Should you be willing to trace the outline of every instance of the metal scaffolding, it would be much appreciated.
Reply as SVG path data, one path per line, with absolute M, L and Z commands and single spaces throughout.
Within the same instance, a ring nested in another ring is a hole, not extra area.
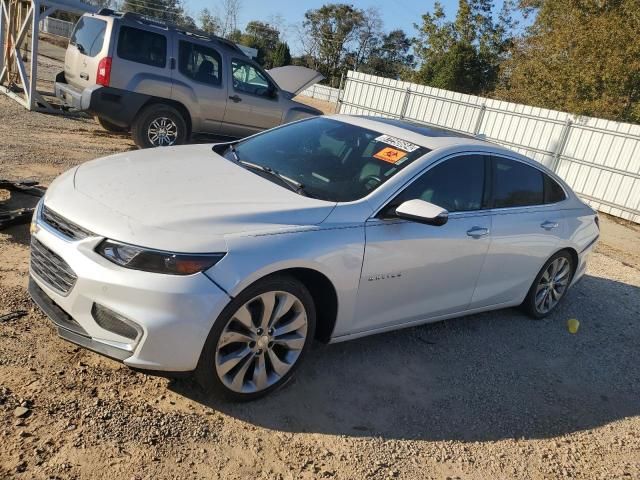
M 95 7 L 76 0 L 0 0 L 0 92 L 15 100 L 29 110 L 52 112 L 60 112 L 51 106 L 37 90 L 38 46 L 41 21 L 48 16 L 57 11 L 73 13 L 80 15 L 84 13 L 97 11 Z

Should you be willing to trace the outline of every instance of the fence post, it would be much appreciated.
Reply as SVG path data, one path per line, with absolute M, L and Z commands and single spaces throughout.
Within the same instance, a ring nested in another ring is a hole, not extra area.
M 399 116 L 400 119 L 404 119 L 405 117 L 411 93 L 411 90 L 408 86 L 405 92 L 403 103 Z
M 573 122 L 570 118 L 567 118 L 560 135 L 558 144 L 556 146 L 553 156 L 552 164 L 550 165 L 550 169 L 555 172 L 559 166 L 559 162 L 564 151 L 568 138 L 571 127 Z
M 339 105 L 342 99 L 341 96 L 342 91 L 344 87 L 344 82 L 345 74 L 346 73 L 342 72 L 340 81 L 336 98 L 335 105 L 335 113 L 340 113 L 338 112 L 339 108 Z
M 4 8 L 5 0 L 0 0 L 0 71 L 3 69 L 4 65 L 5 40 L 6 33 L 5 24 L 8 20 L 4 14 Z
M 478 136 L 483 120 L 486 110 L 486 103 L 483 103 L 480 108 L 478 114 L 478 118 L 476 119 L 476 123 L 473 130 L 473 136 Z

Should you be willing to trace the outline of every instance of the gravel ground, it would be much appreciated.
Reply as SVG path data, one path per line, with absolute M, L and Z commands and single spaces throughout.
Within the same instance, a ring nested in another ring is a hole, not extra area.
M 640 228 L 603 217 L 603 241 L 591 260 L 588 273 L 550 318 L 536 323 L 514 309 L 482 314 L 314 349 L 292 384 L 263 401 L 238 406 L 205 397 L 190 380 L 170 381 L 135 373 L 113 361 L 78 348 L 58 338 L 48 320 L 30 303 L 26 290 L 28 275 L 28 226 L 14 227 L 0 232 L 0 316 L 24 309 L 25 317 L 0 322 L 0 478 L 73 478 L 376 479 L 455 479 L 640 478 Z M 30 113 L 4 97 L 0 97 L 0 178 L 33 178 L 47 184 L 64 170 L 92 158 L 135 148 L 128 138 L 103 132 L 94 121 Z M 34 204 L 34 198 L 0 191 L 0 209 Z M 566 320 L 577 317 L 582 324 L 576 336 L 567 333 Z

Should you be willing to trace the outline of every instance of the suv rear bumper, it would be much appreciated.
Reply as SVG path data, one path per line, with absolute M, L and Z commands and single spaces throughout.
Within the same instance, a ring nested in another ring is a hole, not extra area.
M 64 77 L 64 73 L 60 72 L 56 77 L 54 86 L 55 94 L 64 104 L 74 110 L 83 111 L 102 118 L 119 127 L 130 127 L 139 110 L 153 97 L 147 95 L 120 89 L 98 85 L 93 85 L 82 90 L 76 88 L 68 84 Z

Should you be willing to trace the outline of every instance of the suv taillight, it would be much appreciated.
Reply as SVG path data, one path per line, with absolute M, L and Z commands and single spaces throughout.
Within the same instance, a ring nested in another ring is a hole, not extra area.
M 110 78 L 112 62 L 112 57 L 106 57 L 101 59 L 98 65 L 96 77 L 96 84 L 108 87 L 110 83 Z

